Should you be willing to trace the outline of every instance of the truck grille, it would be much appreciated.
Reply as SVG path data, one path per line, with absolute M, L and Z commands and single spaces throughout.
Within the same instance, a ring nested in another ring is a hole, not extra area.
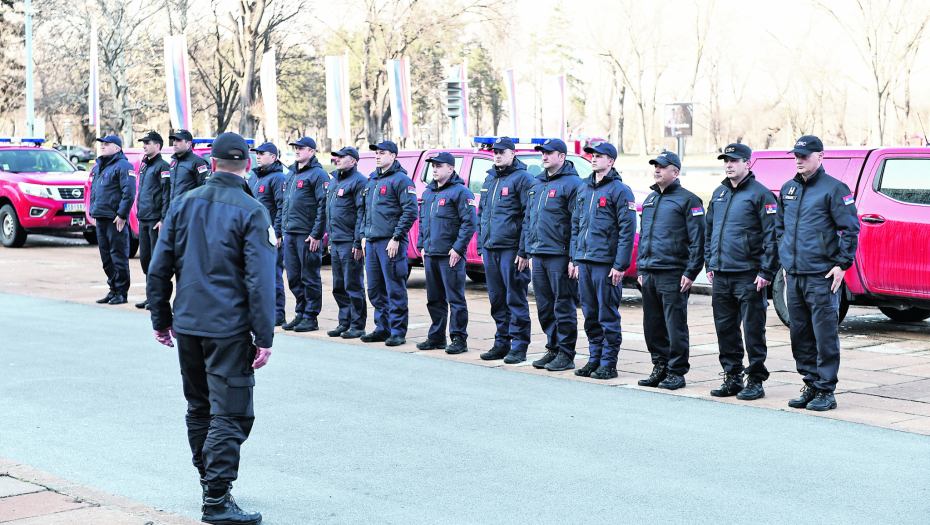
M 83 200 L 84 196 L 84 189 L 79 187 L 58 187 L 59 194 L 62 200 Z

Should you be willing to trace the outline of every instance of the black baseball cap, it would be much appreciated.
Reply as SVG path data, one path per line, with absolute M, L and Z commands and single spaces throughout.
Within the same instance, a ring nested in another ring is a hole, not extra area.
M 537 151 L 557 151 L 564 154 L 567 154 L 567 146 L 562 140 L 558 139 L 547 139 L 543 144 L 537 145 L 534 149 Z
M 215 158 L 231 160 L 240 160 L 247 159 L 249 148 L 247 142 L 239 135 L 235 133 L 227 132 L 216 137 L 211 146 L 211 156 Z
M 491 150 L 502 150 L 506 149 L 515 150 L 515 146 L 513 140 L 508 137 L 501 137 L 496 139 L 492 146 Z
M 308 147 L 315 150 L 317 147 L 315 140 L 311 138 L 307 137 L 303 137 L 297 141 L 289 143 L 289 145 L 294 146 L 303 146 Z
M 649 161 L 649 165 L 657 165 L 665 167 L 669 165 L 673 165 L 679 169 L 681 169 L 681 163 L 680 159 L 678 155 L 672 152 L 663 152 L 655 159 Z
M 394 153 L 395 155 L 398 154 L 398 149 L 395 143 L 391 141 L 383 141 L 378 144 L 374 145 L 370 145 L 369 148 L 372 151 L 381 150 L 385 150 Z
M 347 146 L 336 152 L 331 152 L 331 155 L 335 157 L 339 157 L 350 156 L 357 160 L 358 162 L 359 158 L 359 154 L 357 150 L 353 147 Z
M 735 160 L 738 159 L 743 159 L 750 160 L 753 151 L 746 145 L 738 143 L 732 143 L 725 148 L 722 154 L 718 156 L 718 160 L 727 159 Z
M 157 143 L 163 146 L 164 142 L 161 135 L 155 131 L 150 131 L 138 141 L 143 142 L 149 141 Z
M 180 129 L 169 135 L 169 139 L 192 141 L 193 137 L 189 130 Z
M 428 159 L 428 162 L 433 163 L 443 163 L 455 166 L 455 159 L 450 153 L 446 152 L 441 152 L 436 155 Z
M 787 153 L 796 153 L 804 155 L 809 155 L 814 152 L 821 152 L 825 150 L 822 142 L 817 136 L 810 135 L 800 137 L 796 143 L 795 148 Z
M 96 141 L 108 143 L 115 144 L 122 148 L 122 142 L 120 138 L 114 135 L 109 135 L 102 138 L 97 138 Z
M 611 143 L 604 141 L 599 142 L 592 142 L 589 146 L 584 148 L 585 152 L 590 154 L 597 153 L 609 156 L 616 160 L 618 153 L 615 147 Z
M 265 142 L 259 146 L 250 150 L 260 152 L 266 152 L 271 153 L 277 156 L 279 152 L 277 148 L 273 143 L 269 142 Z

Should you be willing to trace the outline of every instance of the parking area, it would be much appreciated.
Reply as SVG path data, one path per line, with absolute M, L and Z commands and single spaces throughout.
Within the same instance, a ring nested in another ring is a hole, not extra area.
M 837 393 L 838 409 L 824 413 L 801 411 L 815 417 L 825 417 L 910 432 L 930 435 L 930 322 L 895 323 L 873 308 L 850 308 L 840 330 L 842 355 Z M 545 337 L 536 322 L 535 305 L 531 296 L 533 331 L 529 360 L 517 366 L 479 360 L 478 355 L 491 347 L 495 330 L 484 285 L 468 282 L 466 293 L 469 307 L 469 352 L 452 357 L 441 351 L 418 351 L 414 344 L 425 339 L 430 322 L 426 309 L 425 274 L 421 268 L 415 268 L 409 281 L 410 322 L 406 345 L 386 350 L 422 354 L 463 363 L 601 384 L 606 387 L 637 388 L 636 381 L 649 374 L 652 367 L 643 337 L 641 298 L 635 290 L 625 290 L 621 310 L 624 326 L 623 341 L 617 366 L 620 377 L 607 381 L 576 377 L 572 371 L 554 373 L 534 369 L 529 363 L 545 352 Z M 31 236 L 23 249 L 0 249 L 0 292 L 97 306 L 94 301 L 108 292 L 96 247 L 88 245 L 83 239 Z M 691 370 L 686 377 L 687 387 L 674 392 L 650 389 L 658 395 L 686 396 L 717 402 L 748 404 L 766 409 L 789 410 L 787 400 L 796 396 L 802 383 L 791 355 L 789 333 L 770 308 L 767 328 L 770 380 L 765 383 L 766 398 L 753 402 L 742 402 L 732 398 L 714 398 L 708 393 L 722 381 L 709 296 L 692 294 L 689 315 L 691 338 Z M 323 267 L 324 295 L 319 332 L 300 334 L 278 330 L 289 337 L 329 340 L 325 332 L 336 325 L 336 306 L 330 294 L 331 272 Z M 144 299 L 144 278 L 138 259 L 132 259 L 129 304 L 117 307 L 104 305 L 99 308 L 118 308 L 145 314 L 131 305 Z M 578 367 L 587 361 L 587 344 L 582 327 L 583 318 L 579 309 Z M 81 320 L 49 319 L 49 323 L 73 323 L 77 331 Z M 126 335 L 131 338 L 151 337 L 150 333 Z M 365 345 L 358 340 L 352 340 L 345 344 Z M 288 292 L 289 312 L 293 300 Z M 370 312 L 368 330 L 372 329 Z

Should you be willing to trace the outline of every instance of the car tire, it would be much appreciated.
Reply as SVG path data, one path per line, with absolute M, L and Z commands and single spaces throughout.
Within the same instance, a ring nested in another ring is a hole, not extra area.
M 772 300 L 778 317 L 785 326 L 790 328 L 790 318 L 788 313 L 786 291 L 786 285 L 783 272 L 780 267 L 775 276 L 772 286 Z M 845 287 L 843 283 L 840 294 L 840 302 L 838 316 L 838 324 L 844 320 L 849 308 L 849 303 L 846 298 Z
M 70 159 L 73 164 L 76 165 L 80 162 L 80 159 L 76 156 L 72 156 Z
M 91 245 L 97 245 L 98 241 L 97 237 L 96 230 L 90 230 L 82 232 L 82 234 L 86 241 Z
M 465 272 L 467 277 L 472 281 L 476 283 L 486 283 L 487 279 L 484 271 L 476 270 L 466 270 Z
M 879 307 L 880 311 L 894 321 L 899 322 L 918 322 L 930 318 L 930 309 L 912 307 L 901 310 L 893 307 Z
M 21 224 L 12 205 L 7 204 L 0 208 L 0 241 L 5 247 L 16 248 L 22 247 L 25 243 L 27 237 L 27 233 Z
M 138 251 L 139 247 L 139 240 L 135 235 L 130 234 L 129 249 L 129 258 L 135 257 Z

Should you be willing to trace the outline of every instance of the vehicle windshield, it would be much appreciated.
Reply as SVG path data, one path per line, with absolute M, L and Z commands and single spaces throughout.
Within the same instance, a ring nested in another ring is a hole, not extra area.
M 541 154 L 530 154 L 522 155 L 518 155 L 520 160 L 526 164 L 528 173 L 535 177 L 543 173 L 544 169 L 542 163 L 542 158 Z M 580 177 L 583 178 L 590 176 L 593 171 L 588 160 L 578 155 L 567 155 L 566 160 L 571 161 Z
M 73 172 L 77 170 L 57 151 L 38 149 L 8 149 L 0 151 L 0 170 L 13 173 L 28 172 Z

